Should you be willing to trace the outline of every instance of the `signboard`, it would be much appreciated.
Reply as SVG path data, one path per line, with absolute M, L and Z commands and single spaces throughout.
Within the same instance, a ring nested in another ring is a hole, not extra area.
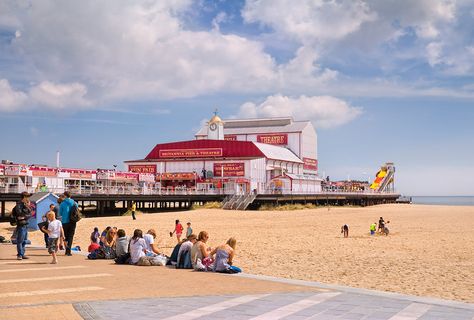
M 257 142 L 268 144 L 277 145 L 287 145 L 288 143 L 288 135 L 286 134 L 263 134 L 261 135 L 257 135 Z
M 57 172 L 55 168 L 30 168 L 31 172 L 32 172 L 32 176 L 37 177 L 55 177 L 57 176 Z
M 130 172 L 115 172 L 115 177 L 113 177 L 117 180 L 138 180 L 139 176 L 139 174 Z
M 222 177 L 222 167 L 223 169 L 223 173 L 224 177 L 234 177 L 245 176 L 245 167 L 244 163 L 214 163 L 214 176 L 217 177 Z
M 224 140 L 231 141 L 237 141 L 237 135 L 224 135 Z
M 303 157 L 303 163 L 304 161 L 303 167 L 304 169 L 317 171 L 318 169 L 318 163 L 317 159 L 315 159 Z
M 157 165 L 155 164 L 147 164 L 145 165 L 130 165 L 129 164 L 128 169 L 130 172 L 141 173 L 147 173 L 156 174 L 157 170 Z
M 96 179 L 99 180 L 103 180 L 114 179 L 115 177 L 115 173 L 114 171 L 99 169 L 97 170 Z
M 4 170 L 4 174 L 7 176 L 19 176 L 26 175 L 27 173 L 27 166 L 25 165 L 6 165 Z
M 222 148 L 204 148 L 200 149 L 177 149 L 159 150 L 159 158 L 191 158 L 214 157 L 220 157 L 223 155 Z
M 157 181 L 164 180 L 192 180 L 197 179 L 197 175 L 194 173 L 185 172 L 181 173 L 162 173 L 160 178 L 160 174 L 157 175 L 156 178 Z
M 70 178 L 79 179 L 92 179 L 92 174 L 90 173 L 71 172 L 70 174 Z
M 139 181 L 144 182 L 155 182 L 155 176 L 154 174 L 146 173 L 140 173 L 139 176 Z

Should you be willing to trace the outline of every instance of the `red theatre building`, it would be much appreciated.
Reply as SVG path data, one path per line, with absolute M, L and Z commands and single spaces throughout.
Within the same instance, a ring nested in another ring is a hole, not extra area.
M 246 193 L 254 192 L 261 193 L 304 193 L 321 191 L 321 180 L 317 175 L 317 167 L 316 132 L 309 121 L 297 122 L 289 118 L 240 120 L 230 120 L 222 121 L 216 114 L 196 135 L 196 140 L 157 144 L 144 159 L 125 161 L 128 171 L 156 175 L 156 184 L 167 190 L 183 190 L 194 189 L 205 192 Z

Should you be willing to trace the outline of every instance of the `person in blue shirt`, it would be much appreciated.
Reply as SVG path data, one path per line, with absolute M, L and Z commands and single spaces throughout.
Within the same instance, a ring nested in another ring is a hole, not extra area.
M 76 227 L 76 222 L 72 222 L 70 219 L 71 210 L 73 206 L 77 206 L 77 204 L 72 198 L 71 200 L 71 195 L 69 191 L 64 192 L 65 199 L 61 202 L 59 210 L 60 215 L 63 226 L 64 234 L 66 242 L 66 253 L 65 251 L 66 256 L 71 256 L 71 250 L 74 236 Z

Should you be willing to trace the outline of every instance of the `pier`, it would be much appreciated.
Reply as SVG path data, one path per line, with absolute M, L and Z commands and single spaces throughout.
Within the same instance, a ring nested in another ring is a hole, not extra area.
M 323 193 L 305 194 L 267 194 L 245 195 L 234 195 L 213 193 L 202 194 L 198 193 L 154 194 L 127 194 L 121 193 L 101 194 L 73 194 L 72 197 L 79 205 L 83 212 L 96 216 L 103 216 L 119 210 L 126 211 L 132 201 L 136 203 L 137 210 L 154 212 L 174 210 L 189 210 L 194 204 L 201 205 L 210 202 L 221 202 L 224 204 L 234 198 L 236 203 L 239 199 L 247 201 L 244 207 L 238 205 L 229 207 L 228 209 L 257 209 L 264 204 L 278 205 L 289 204 L 312 204 L 318 206 L 342 206 L 346 205 L 363 206 L 367 206 L 388 203 L 395 203 L 400 195 L 396 193 L 352 192 L 321 192 Z M 0 193 L 0 218 L 4 220 L 8 217 L 6 211 L 6 202 L 17 202 L 20 198 L 20 193 Z M 117 208 L 117 204 L 121 204 L 120 208 Z

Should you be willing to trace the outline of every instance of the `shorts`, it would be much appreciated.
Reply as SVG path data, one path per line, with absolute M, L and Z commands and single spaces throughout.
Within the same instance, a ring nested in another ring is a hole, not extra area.
M 48 238 L 48 253 L 52 254 L 53 252 L 57 252 L 58 250 L 58 238 Z
M 177 238 L 178 237 L 181 237 L 182 235 L 182 233 L 176 233 Z

